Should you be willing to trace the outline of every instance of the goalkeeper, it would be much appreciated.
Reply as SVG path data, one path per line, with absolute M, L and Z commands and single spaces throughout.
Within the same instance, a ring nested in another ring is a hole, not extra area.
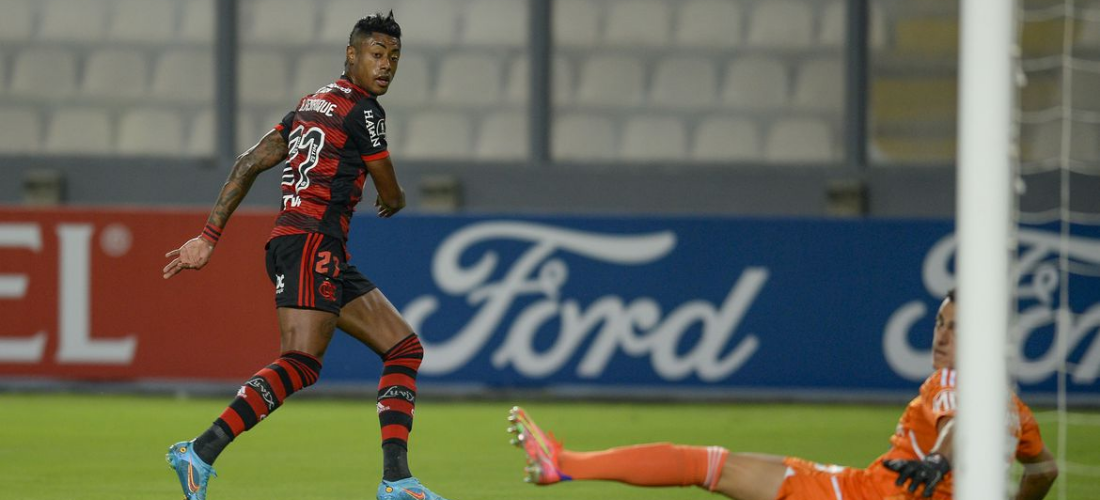
M 680 446 L 667 443 L 638 445 L 591 452 L 568 451 L 551 435 L 542 431 L 522 408 L 513 408 L 510 416 L 517 443 L 527 453 L 527 481 L 544 485 L 570 480 L 611 480 L 639 486 L 698 486 L 738 500 L 906 500 L 919 498 L 952 499 L 952 433 L 956 409 L 955 334 L 955 293 L 951 290 L 942 303 L 936 317 L 933 345 L 933 373 L 921 386 L 919 395 L 910 402 L 898 422 L 889 450 L 864 469 L 818 464 L 794 457 L 729 452 L 721 447 Z M 1043 443 L 1037 424 L 1029 408 L 1013 394 L 1009 421 L 1017 459 L 1024 465 L 1016 500 L 1039 500 L 1044 497 L 1058 474 L 1052 455 Z

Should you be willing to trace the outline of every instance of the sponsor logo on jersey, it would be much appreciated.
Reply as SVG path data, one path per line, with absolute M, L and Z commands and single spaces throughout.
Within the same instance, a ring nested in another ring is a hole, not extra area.
M 315 94 L 319 94 L 331 92 L 335 90 L 339 90 L 346 94 L 350 94 L 352 91 L 352 89 L 340 86 L 336 83 L 331 83 L 321 88 L 316 91 Z
M 280 274 L 276 274 L 276 281 L 275 294 L 282 294 L 284 290 L 285 286 L 284 280 L 286 275 Z
M 385 136 L 385 119 L 383 118 L 375 120 L 373 113 L 373 110 L 364 110 L 364 123 L 373 147 L 381 147 L 381 141 Z

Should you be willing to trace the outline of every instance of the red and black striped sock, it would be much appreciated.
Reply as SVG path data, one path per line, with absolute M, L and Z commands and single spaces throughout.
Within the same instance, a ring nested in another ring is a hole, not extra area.
M 377 400 L 377 410 L 381 429 L 383 453 L 383 471 L 384 479 L 392 481 L 411 476 L 408 470 L 406 454 L 408 437 L 412 428 L 416 395 L 416 376 L 423 357 L 423 348 L 416 334 L 411 334 L 391 348 L 382 356 L 383 370 L 379 385 Z
M 223 448 L 237 436 L 253 427 L 275 410 L 292 394 L 317 382 L 322 365 L 319 359 L 309 354 L 298 351 L 287 351 L 247 381 L 239 390 L 236 397 L 209 429 L 197 438 L 193 447 L 204 461 L 211 465 Z

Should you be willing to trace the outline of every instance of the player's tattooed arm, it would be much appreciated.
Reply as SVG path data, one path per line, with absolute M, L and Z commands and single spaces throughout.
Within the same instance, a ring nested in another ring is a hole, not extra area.
M 216 228 L 223 228 L 233 213 L 246 196 L 255 180 L 260 174 L 285 160 L 288 153 L 288 144 L 277 130 L 271 130 L 254 146 L 237 158 L 226 182 L 221 191 L 217 201 L 207 220 L 207 224 Z
M 288 153 L 288 147 L 286 142 L 278 131 L 272 130 L 253 147 L 238 157 L 211 213 L 201 235 L 187 241 L 179 248 L 166 253 L 166 258 L 173 259 L 163 268 L 163 278 L 168 279 L 184 270 L 198 270 L 203 268 L 209 261 L 222 229 L 232 214 L 247 194 L 258 175 L 283 161 Z

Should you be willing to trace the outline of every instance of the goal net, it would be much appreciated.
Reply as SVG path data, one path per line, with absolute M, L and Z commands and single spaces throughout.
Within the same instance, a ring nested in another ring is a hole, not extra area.
M 1016 0 L 1019 47 L 1016 56 L 1018 93 L 1015 117 L 1019 140 L 1019 169 L 1015 215 L 1019 247 L 1015 294 L 1018 306 L 1010 347 L 1009 371 L 1017 382 L 1056 395 L 1053 401 L 1036 401 L 1024 392 L 1023 399 L 1053 410 L 1035 410 L 1047 444 L 1057 458 L 1060 476 L 1048 498 L 1063 500 L 1100 498 L 1100 413 L 1096 412 L 1100 374 L 1100 299 L 1100 171 L 1100 0 Z M 1016 482 L 1009 480 L 1010 494 Z

